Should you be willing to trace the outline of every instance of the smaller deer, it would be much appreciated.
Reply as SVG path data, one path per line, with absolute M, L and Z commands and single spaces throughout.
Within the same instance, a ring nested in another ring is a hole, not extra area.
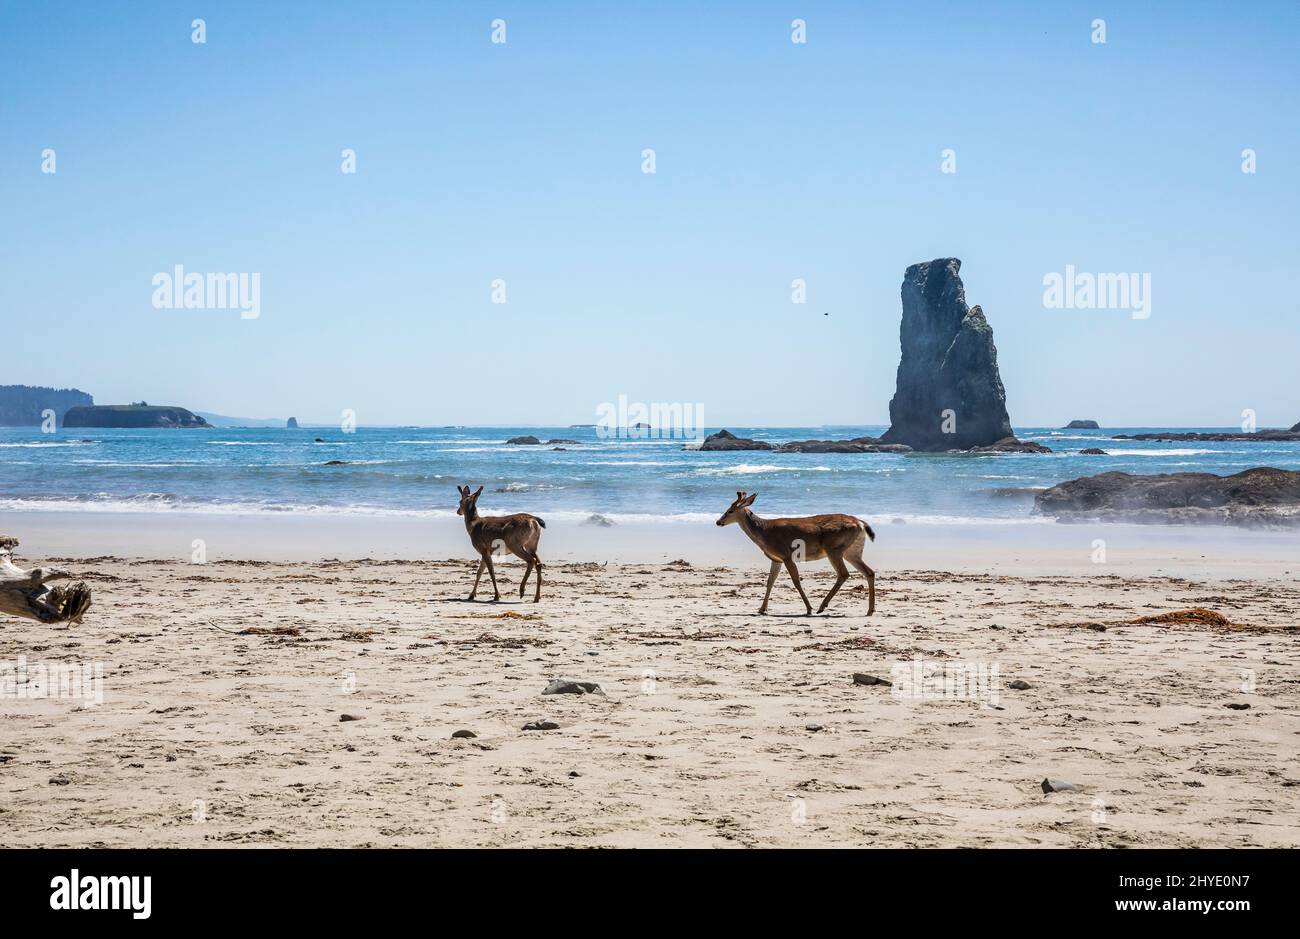
M 476 503 L 483 490 L 483 485 L 472 493 L 467 485 L 457 487 L 461 500 L 456 514 L 464 516 L 466 528 L 473 546 L 481 554 L 473 590 L 468 599 L 474 600 L 485 564 L 490 574 L 494 591 L 494 602 L 500 600 L 492 557 L 493 551 L 504 548 L 528 563 L 520 586 L 519 597 L 523 598 L 528 579 L 535 566 L 537 573 L 534 603 L 539 602 L 542 583 L 542 564 L 536 552 L 544 522 L 541 518 L 525 513 L 494 517 L 479 516 Z
M 736 522 L 772 562 L 764 596 L 758 614 L 766 614 L 770 595 L 781 566 L 785 566 L 806 607 L 806 615 L 812 615 L 812 608 L 802 587 L 796 561 L 828 558 L 837 575 L 836 582 L 818 608 L 818 613 L 823 612 L 849 575 L 844 563 L 845 558 L 867 577 L 869 589 L 868 617 L 875 611 L 875 572 L 863 561 L 862 552 L 867 539 L 874 541 L 875 533 L 867 522 L 850 515 L 832 514 L 790 518 L 762 519 L 749 510 L 757 495 L 738 491 L 736 499 L 716 523 L 720 527 Z

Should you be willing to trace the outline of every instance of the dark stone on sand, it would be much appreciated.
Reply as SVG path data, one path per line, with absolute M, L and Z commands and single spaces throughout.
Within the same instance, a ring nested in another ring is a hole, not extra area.
M 72 782 L 68 776 L 61 774 L 49 777 L 48 784 L 62 786 L 68 785 Z
M 478 736 L 473 731 L 461 729 L 454 732 L 451 736 L 452 739 L 473 739 Z
M 1248 703 L 1233 702 L 1226 705 L 1227 708 L 1237 710 L 1243 710 L 1250 709 L 1251 705 Z
M 1082 791 L 1083 786 L 1068 781 L 1046 778 L 1041 782 L 1041 787 L 1044 794 L 1055 792 Z
M 958 258 L 941 258 L 907 267 L 901 287 L 902 315 L 900 330 L 901 357 L 897 372 L 896 392 L 890 403 L 891 426 L 881 439 L 883 443 L 905 444 L 919 451 L 938 452 L 992 446 L 1013 437 L 992 331 L 980 307 L 967 307 Z M 952 411 L 952 421 L 945 421 L 945 411 Z
M 1017 679 L 1008 684 L 1008 688 L 1015 690 L 1027 690 L 1033 686 L 1026 681 Z
M 504 442 L 508 445 L 540 445 L 541 441 L 537 437 L 529 435 L 524 435 L 511 438 Z
M 1142 523 L 1179 524 L 1205 523 L 1268 527 L 1300 527 L 1300 472 L 1261 466 L 1227 476 L 1204 473 L 1184 473 L 1141 475 L 1112 472 L 1070 480 L 1049 488 L 1036 497 L 1034 511 L 1067 522 L 1093 519 Z
M 1108 455 L 1107 451 L 1099 448 L 1086 448 L 1080 451 L 1080 455 Z
M 822 731 L 825 727 L 823 725 L 814 723 L 810 723 L 805 726 L 806 730 L 814 733 Z
M 345 713 L 340 715 L 339 720 L 341 722 L 349 722 L 363 720 L 364 718 L 360 716 Z
M 559 729 L 559 725 L 553 721 L 543 719 L 531 721 L 523 725 L 522 729 L 526 731 L 537 730 L 554 730 Z
M 555 679 L 550 681 L 546 687 L 541 693 L 545 695 L 562 694 L 592 694 L 605 695 L 604 691 L 598 683 L 560 679 Z
M 1090 623 L 1087 627 L 1088 629 L 1099 632 L 1103 632 L 1107 631 L 1106 625 L 1099 623 Z
M 884 686 L 892 686 L 892 682 L 888 680 L 864 673 L 853 673 L 852 677 L 853 683 L 858 685 L 873 686 L 877 685 Z
M 1072 420 L 1062 429 L 1100 429 L 1098 422 L 1094 420 L 1083 420 Z
M 739 438 L 724 429 L 714 434 L 707 436 L 699 448 L 703 451 L 761 450 L 770 450 L 774 449 L 772 444 L 747 438 Z

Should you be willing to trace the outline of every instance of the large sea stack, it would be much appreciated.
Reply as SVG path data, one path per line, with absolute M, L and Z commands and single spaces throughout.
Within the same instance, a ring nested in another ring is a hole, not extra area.
M 1005 391 L 1000 377 L 992 331 L 979 306 L 967 307 L 958 258 L 943 258 L 907 267 L 902 285 L 901 359 L 897 374 L 896 393 L 890 404 L 891 427 L 881 439 L 884 443 L 904 444 L 921 451 L 966 450 L 1000 444 L 1009 449 L 1015 443 L 1005 401 Z

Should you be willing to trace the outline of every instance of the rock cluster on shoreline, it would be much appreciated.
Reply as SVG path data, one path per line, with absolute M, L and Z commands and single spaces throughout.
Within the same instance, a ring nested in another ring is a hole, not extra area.
M 1063 522 L 1090 521 L 1127 522 L 1161 524 L 1226 524 L 1256 527 L 1300 527 L 1300 472 L 1260 466 L 1227 476 L 1204 473 L 1185 473 L 1136 475 L 1120 472 L 1109 472 L 1063 482 L 1036 495 L 1034 510 L 1036 514 L 1051 515 Z

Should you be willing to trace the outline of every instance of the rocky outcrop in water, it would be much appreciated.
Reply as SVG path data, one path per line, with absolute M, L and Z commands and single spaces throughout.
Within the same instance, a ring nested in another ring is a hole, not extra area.
M 141 404 L 136 405 L 84 406 L 70 408 L 64 416 L 63 426 L 67 428 L 212 428 L 206 420 L 184 408 L 171 406 L 152 406 Z
M 2 385 L 0 389 L 0 426 L 38 426 L 42 424 L 44 411 L 53 410 L 60 425 L 65 412 L 72 407 L 94 405 L 92 396 L 80 390 L 18 385 Z
M 504 444 L 511 445 L 540 445 L 541 441 L 535 436 L 527 435 L 513 437 L 507 440 Z
M 807 453 L 907 453 L 912 451 L 912 447 L 902 444 L 884 444 L 877 438 L 865 436 L 846 440 L 815 440 L 793 441 L 782 444 L 776 448 L 778 452 Z
M 707 436 L 698 449 L 704 451 L 774 450 L 772 443 L 746 438 L 739 438 L 724 429 L 716 433 Z
M 1132 435 L 1116 434 L 1111 438 L 1118 440 L 1155 441 L 1164 442 L 1240 442 L 1244 441 L 1267 442 L 1281 442 L 1300 441 L 1300 432 L 1294 428 L 1290 430 L 1268 429 L 1251 432 L 1157 432 Z
M 903 444 L 922 451 L 964 450 L 997 446 L 1014 437 L 1005 403 L 1005 391 L 1000 377 L 992 330 L 979 306 L 967 307 L 958 258 L 944 258 L 908 267 L 901 287 L 902 313 L 900 332 L 901 358 L 897 373 L 896 392 L 890 404 L 891 427 L 881 439 L 883 443 Z
M 1054 516 L 1062 522 L 1097 520 L 1163 524 L 1184 524 L 1199 523 L 1240 525 L 1256 527 L 1300 527 L 1300 472 L 1261 466 L 1228 476 L 1205 473 L 1187 473 L 1140 475 L 1112 472 L 1065 481 L 1036 495 L 1034 512 Z
M 1072 420 L 1062 429 L 1100 429 L 1098 422 L 1094 420 Z
M 286 429 L 299 429 L 299 425 L 296 417 L 288 417 L 286 424 Z

